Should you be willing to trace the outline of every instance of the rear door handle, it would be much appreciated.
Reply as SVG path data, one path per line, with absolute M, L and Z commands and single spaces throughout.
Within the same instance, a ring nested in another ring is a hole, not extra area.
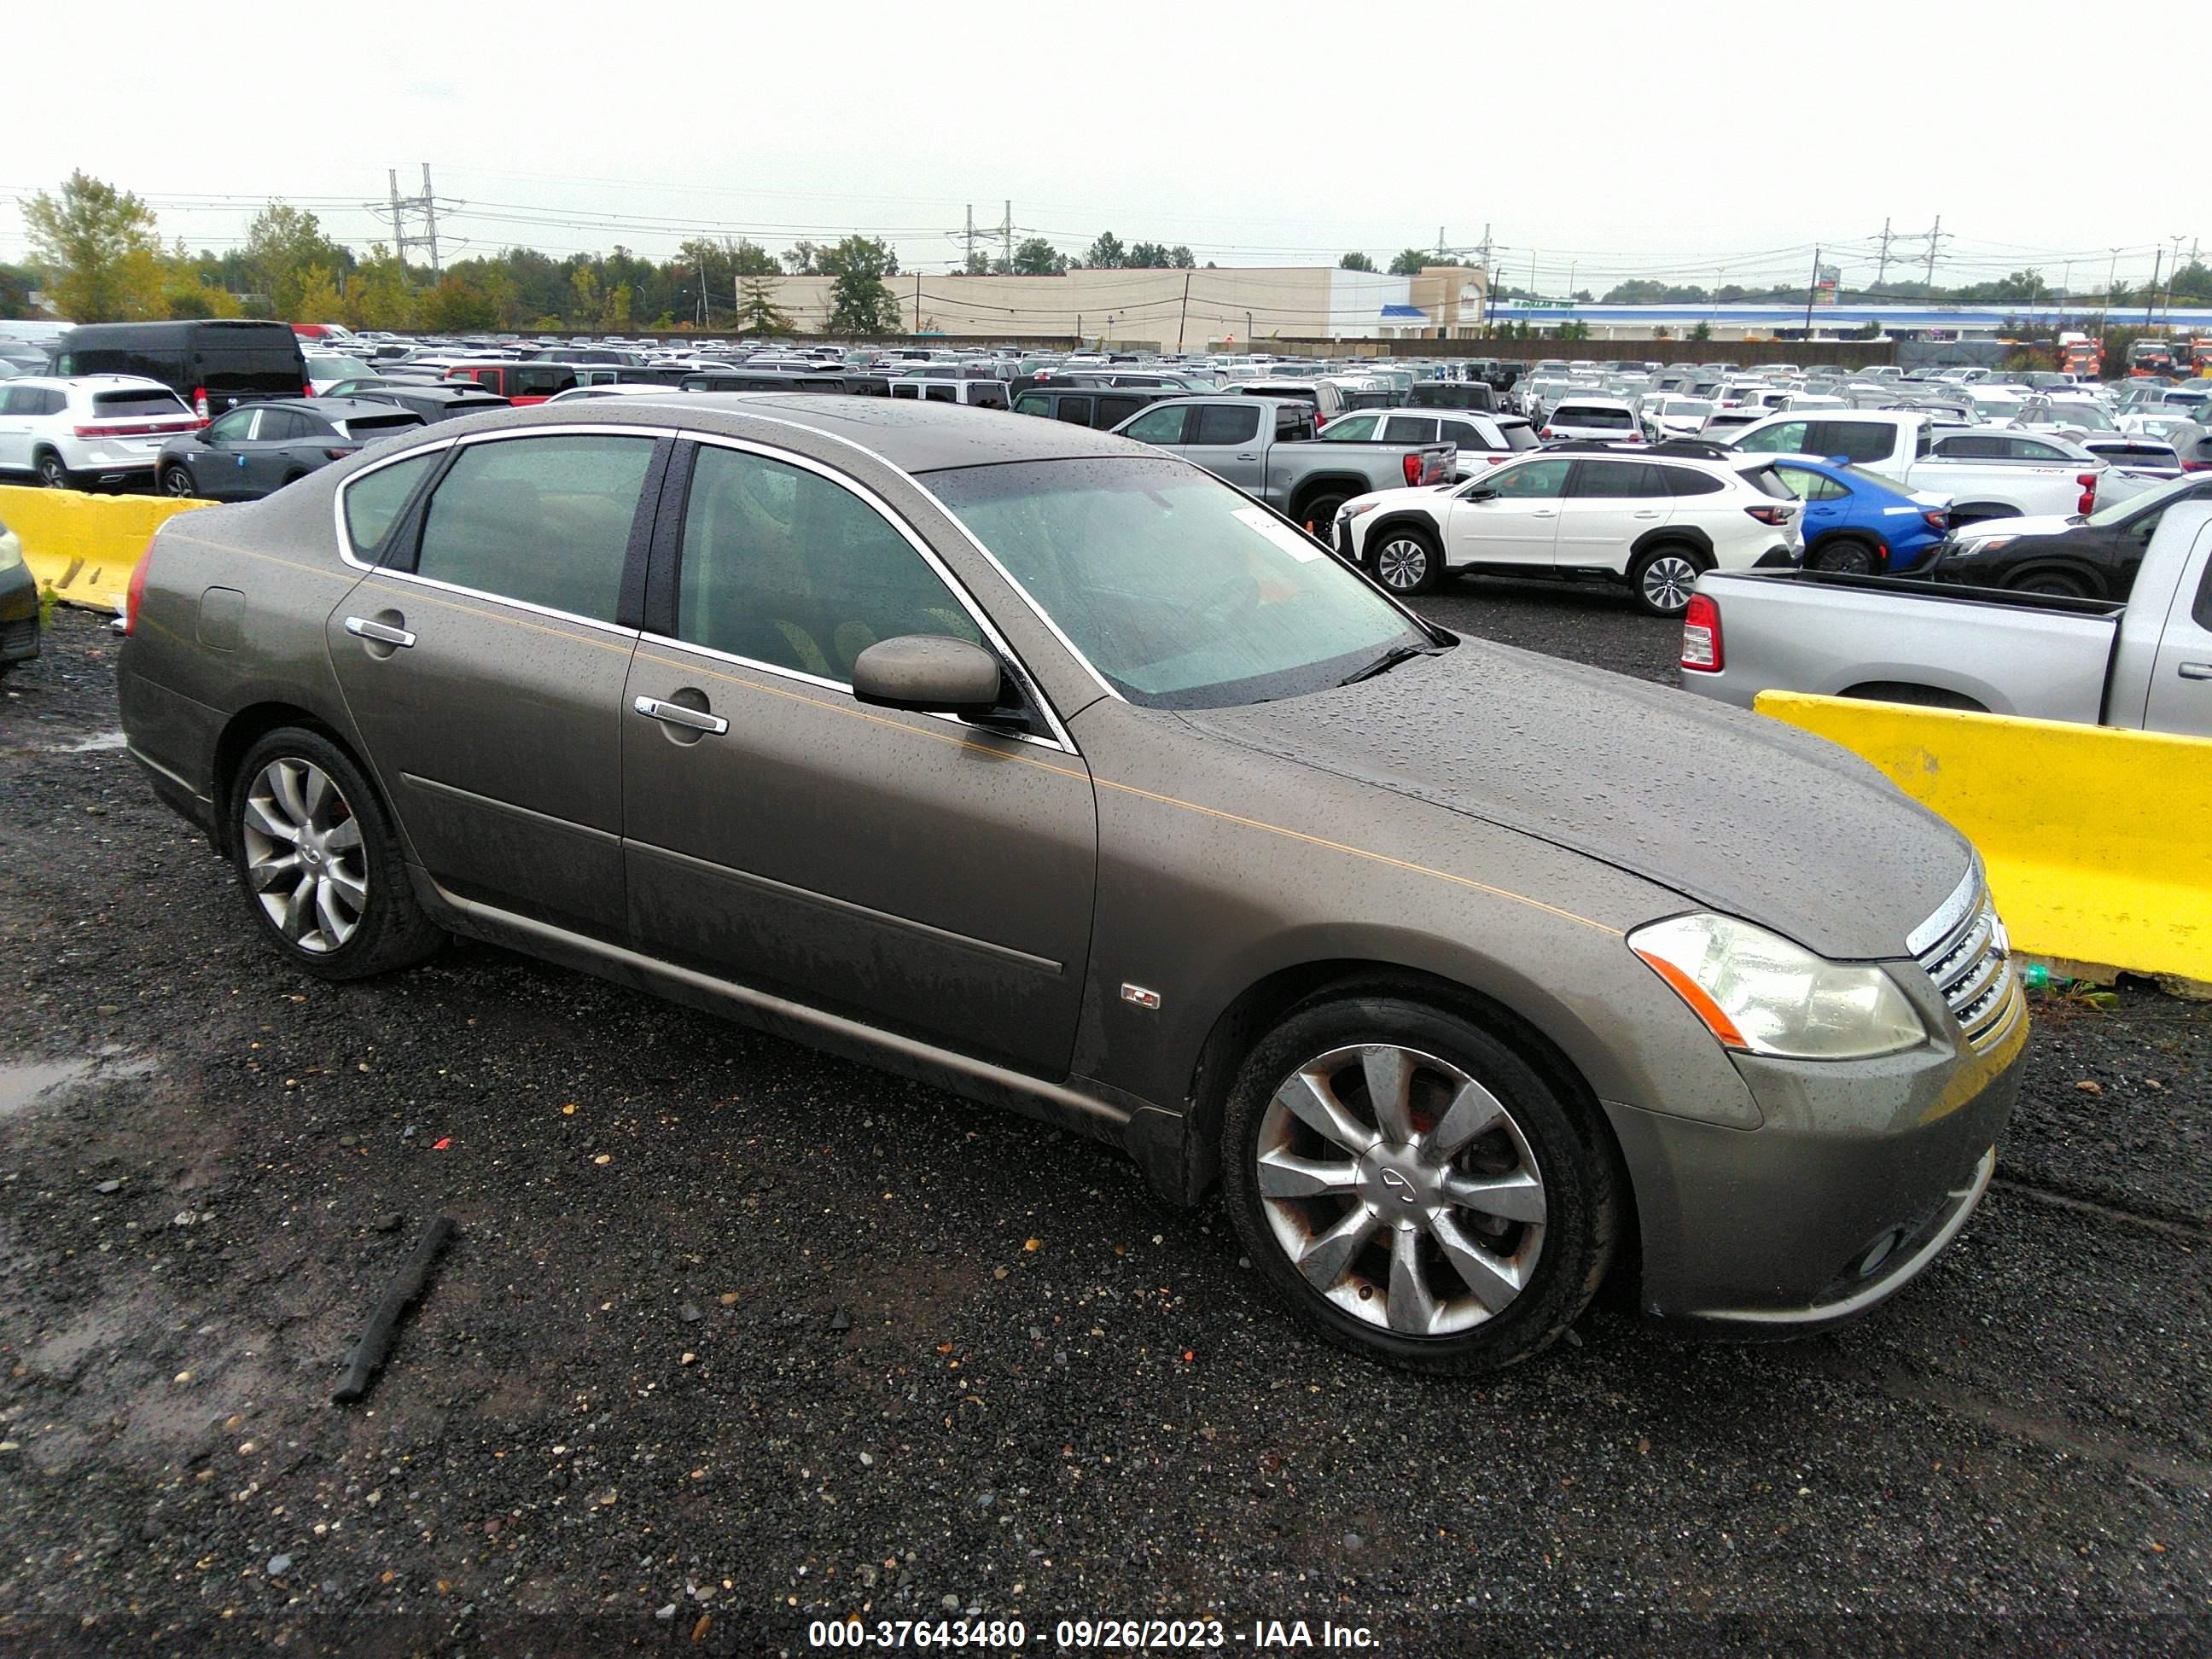
M 1649 520 L 1659 518 L 1661 514 L 1656 511 L 1639 511 L 1633 514 L 1633 517 L 1638 520 Z
M 640 695 L 633 703 L 636 714 L 669 724 L 713 735 L 726 734 L 729 727 L 726 720 L 683 705 Z
M 413 632 L 358 617 L 348 617 L 343 625 L 349 634 L 360 638 L 398 647 L 412 647 L 417 638 Z
M 2212 663 L 2182 662 L 2179 666 L 2179 678 L 2193 680 L 2212 680 Z
M 1558 516 L 1557 510 L 1546 509 L 1534 511 L 1529 515 L 1533 518 L 1540 519 L 1547 519 Z

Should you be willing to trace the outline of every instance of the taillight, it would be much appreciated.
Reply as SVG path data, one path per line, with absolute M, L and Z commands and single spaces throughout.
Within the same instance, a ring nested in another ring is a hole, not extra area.
M 1778 527 L 1788 522 L 1790 514 L 1789 507 L 1775 505 L 1754 505 L 1747 507 L 1744 510 L 1757 521 Z
M 1401 458 L 1401 469 L 1407 488 L 1412 488 L 1419 484 L 1424 471 L 1422 457 L 1417 453 L 1410 453 Z
M 201 421 L 205 422 L 211 418 L 210 404 L 204 388 L 195 388 L 192 397 L 192 404 L 195 413 Z
M 312 398 L 315 395 L 312 382 L 303 384 L 302 398 Z
M 1719 672 L 1724 665 L 1721 619 L 1717 603 L 1705 594 L 1693 593 L 1685 612 L 1680 666 L 1686 671 Z
M 2181 464 L 2184 471 L 2191 472 L 2212 471 L 2212 461 L 2200 460 L 2185 460 Z
M 1948 525 L 1948 509 L 1931 509 L 1923 512 L 1923 520 L 1931 529 L 1940 533 L 1947 532 Z
M 2076 513 L 2086 517 L 2094 510 L 2098 475 L 2093 472 L 2086 472 L 2076 476 L 2081 491 L 2077 503 Z
M 1540 440 L 1550 441 L 1555 436 L 1550 427 L 1547 426 L 1540 429 L 1538 435 Z
M 124 630 L 126 635 L 135 633 L 136 623 L 142 604 L 154 546 L 151 541 L 135 565 L 127 586 Z

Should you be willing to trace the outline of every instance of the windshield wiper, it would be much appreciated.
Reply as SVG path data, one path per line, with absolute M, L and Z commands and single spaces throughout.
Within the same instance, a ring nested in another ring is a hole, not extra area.
M 1340 688 L 1378 676 L 1415 658 L 1437 654 L 1443 647 L 1435 645 L 1421 646 L 1401 644 L 1392 647 L 1375 660 L 1358 670 L 1338 683 Z

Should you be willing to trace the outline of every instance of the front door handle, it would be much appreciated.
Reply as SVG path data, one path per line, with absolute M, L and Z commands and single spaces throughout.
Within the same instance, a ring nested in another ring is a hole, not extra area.
M 1239 453 L 1236 458 L 1241 460 L 1249 461 L 1256 460 L 1261 458 L 1255 453 Z
M 398 647 L 412 647 L 417 637 L 412 631 L 357 617 L 349 617 L 343 624 L 350 635 L 366 640 Z
M 723 735 L 729 730 L 726 720 L 684 705 L 640 695 L 633 703 L 637 714 L 672 725 L 708 734 Z
M 1548 519 L 1557 517 L 1558 514 L 1556 510 L 1534 510 L 1529 516 L 1537 519 Z
M 1639 520 L 1653 520 L 1658 518 L 1662 515 L 1656 511 L 1639 511 L 1633 514 L 1634 518 Z
M 2182 662 L 2179 666 L 2179 678 L 2193 680 L 2212 680 L 2212 663 Z

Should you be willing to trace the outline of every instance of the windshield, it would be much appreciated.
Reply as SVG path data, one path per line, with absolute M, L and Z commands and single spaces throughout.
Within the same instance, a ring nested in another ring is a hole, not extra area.
M 2143 510 L 2155 511 L 2174 501 L 2203 490 L 2204 483 L 2203 475 L 2185 475 L 2148 490 L 2110 501 L 2092 513 L 2085 522 L 2102 528 L 2130 520 Z
M 2109 415 L 2099 405 L 2083 403 L 2053 403 L 2046 417 L 2051 423 L 2076 427 L 2087 430 L 2109 431 L 2116 429 Z
M 341 380 L 369 377 L 374 374 L 368 364 L 349 356 L 309 354 L 304 359 L 310 379 Z
M 1662 416 L 1701 416 L 1713 413 L 1714 405 L 1709 400 L 1689 398 L 1668 398 L 1662 404 L 1659 412 Z
M 986 465 L 932 474 L 926 482 L 1121 695 L 1149 708 L 1218 708 L 1299 696 L 1336 685 L 1397 645 L 1426 648 L 1435 643 L 1393 605 L 1291 526 L 1213 478 L 1173 459 L 1115 457 Z

